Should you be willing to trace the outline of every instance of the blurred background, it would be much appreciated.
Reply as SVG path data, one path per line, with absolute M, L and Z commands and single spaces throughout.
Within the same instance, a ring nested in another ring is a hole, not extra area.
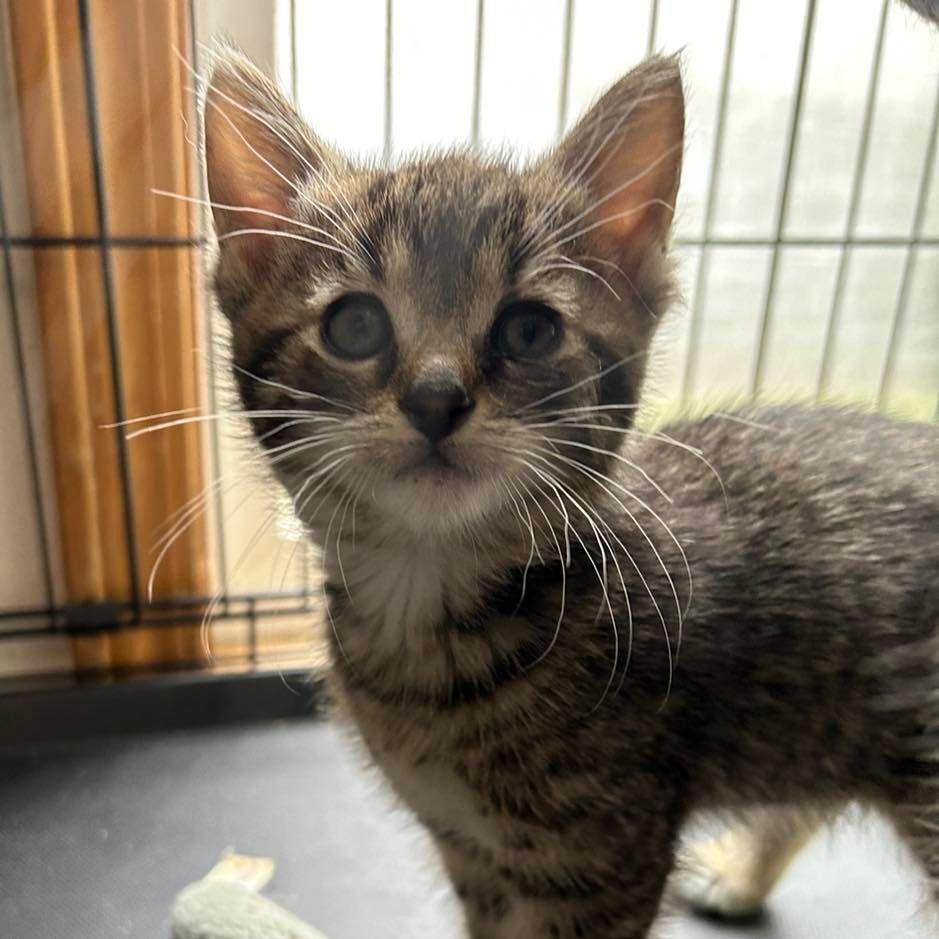
M 391 163 L 428 148 L 464 144 L 511 153 L 520 162 L 549 147 L 603 88 L 650 52 L 682 50 L 688 91 L 688 146 L 675 230 L 683 294 L 658 336 L 644 421 L 752 400 L 842 400 L 916 420 L 936 420 L 939 395 L 939 32 L 890 0 L 246 0 L 0 0 L 0 745 L 312 713 L 317 707 L 323 612 L 316 559 L 255 458 L 233 402 L 225 361 L 226 331 L 207 293 L 205 270 L 211 244 L 196 153 L 200 122 L 192 104 L 208 46 L 217 36 L 232 39 L 281 84 L 321 136 L 360 158 Z M 267 761 L 301 811 L 292 737 L 201 737 L 196 749 L 114 748 L 43 771 L 47 752 L 38 750 L 12 774 L 44 793 L 37 825 L 71 792 L 82 792 L 88 816 L 70 836 L 50 827 L 35 864 L 53 870 L 60 836 L 83 848 L 67 867 L 94 879 L 74 889 L 100 898 L 86 910 L 88 936 L 151 934 L 114 899 L 118 888 L 152 898 L 131 874 L 140 839 L 162 843 L 161 863 L 184 857 L 193 877 L 231 834 L 242 804 L 221 782 L 189 803 L 178 794 L 188 777 L 199 787 Z M 303 740 L 344 802 L 336 822 L 320 800 L 302 831 L 308 843 L 324 837 L 334 856 L 350 853 L 347 825 L 369 797 L 331 736 Z M 357 835 L 375 860 L 377 891 L 383 877 L 424 877 L 379 846 L 401 826 L 383 808 Z M 12 887 L 0 899 L 0 931 L 7 935 L 86 935 L 80 928 L 41 926 Z M 33 853 L 37 839 L 27 810 L 0 858 L 0 883 L 45 874 L 12 863 L 13 853 Z M 247 791 L 260 823 L 288 837 L 298 816 L 263 801 L 276 782 L 252 776 Z M 354 868 L 337 864 L 317 896 L 341 919 L 340 897 Z M 388 935 L 445 935 L 437 919 L 388 919 Z M 157 803 L 179 841 L 174 847 L 141 821 Z M 219 844 L 180 846 L 201 812 Z M 873 906 L 889 904 L 890 877 L 867 883 Z M 105 844 L 115 816 L 128 826 L 120 846 Z

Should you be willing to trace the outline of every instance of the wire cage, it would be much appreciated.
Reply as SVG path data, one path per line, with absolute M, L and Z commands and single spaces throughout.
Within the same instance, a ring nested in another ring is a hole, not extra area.
M 0 557 L 7 585 L 0 597 L 0 687 L 12 689 L 166 671 L 250 672 L 306 667 L 323 659 L 313 637 L 322 612 L 319 583 L 301 533 L 244 481 L 242 452 L 213 415 L 227 410 L 223 331 L 201 277 L 208 213 L 177 203 L 171 219 L 150 208 L 151 190 L 169 189 L 198 202 L 202 186 L 190 147 L 204 40 L 221 28 L 250 48 L 263 28 L 262 56 L 305 111 L 331 106 L 337 138 L 355 121 L 353 146 L 392 162 L 439 119 L 452 140 L 533 150 L 565 131 L 586 99 L 642 54 L 686 43 L 693 103 L 688 167 L 689 209 L 679 211 L 676 244 L 682 260 L 685 308 L 662 338 L 655 392 L 659 412 L 716 399 L 844 398 L 921 419 L 936 419 L 939 384 L 939 184 L 936 179 L 939 90 L 936 34 L 890 0 L 812 0 L 780 6 L 730 0 L 704 5 L 678 0 L 426 3 L 419 0 L 355 0 L 343 14 L 332 4 L 287 0 L 249 5 L 193 0 L 165 4 L 62 0 L 37 13 L 24 1 L 2 3 L 4 170 L 0 175 L 1 312 L 6 321 L 5 502 Z M 353 41 L 369 51 L 364 105 L 343 88 L 307 107 L 310 91 Z M 868 14 L 848 66 L 831 59 L 841 16 L 860 21 Z M 157 448 L 140 455 L 134 432 L 191 418 L 184 440 L 168 425 Z M 237 555 L 268 542 L 259 577 L 242 578 Z M 422 73 L 428 62 L 462 72 L 456 87 L 443 72 L 435 100 Z M 611 53 L 593 54 L 613 21 L 625 27 Z M 785 21 L 773 70 L 760 61 L 777 26 Z M 159 538 L 190 522 L 181 554 Z M 522 49 L 534 83 L 505 64 Z M 154 555 L 176 569 L 174 577 L 153 580 Z M 771 71 L 775 93 L 761 106 L 759 81 Z M 70 211 L 49 214 L 56 184 Z M 211 623 L 210 656 L 200 634 Z

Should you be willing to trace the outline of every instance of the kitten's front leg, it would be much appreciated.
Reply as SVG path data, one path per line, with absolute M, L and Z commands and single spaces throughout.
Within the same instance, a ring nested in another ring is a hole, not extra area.
M 665 883 L 672 865 L 672 844 L 651 840 L 636 840 L 636 850 L 609 858 L 605 873 L 588 882 L 580 881 L 568 869 L 548 870 L 536 862 L 529 870 L 523 865 L 510 869 L 493 867 L 444 850 L 444 860 L 464 909 L 469 939 L 646 939 L 658 912 Z
M 505 881 L 488 865 L 481 861 L 471 859 L 438 840 L 438 847 L 454 890 L 461 903 L 470 939 L 493 939 L 513 935 L 523 939 L 527 939 L 532 933 L 518 929 L 519 898 L 510 892 Z M 513 921 L 515 932 L 507 931 Z

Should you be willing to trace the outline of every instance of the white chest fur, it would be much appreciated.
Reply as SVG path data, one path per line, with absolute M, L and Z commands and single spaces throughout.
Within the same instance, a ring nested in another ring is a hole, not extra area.
M 372 640 L 379 644 L 375 650 L 380 653 L 411 646 L 448 613 L 453 614 L 472 607 L 479 594 L 480 574 L 478 560 L 474 551 L 456 542 L 392 538 L 377 544 L 347 544 L 327 550 L 324 560 L 329 578 L 335 583 L 341 583 L 348 592 L 355 617 L 369 626 Z
M 337 571 L 347 585 L 358 617 L 381 624 L 382 631 L 406 628 L 407 624 L 435 622 L 443 613 L 448 571 L 440 556 L 419 546 L 408 544 L 390 544 L 347 554 L 346 559 L 336 558 Z

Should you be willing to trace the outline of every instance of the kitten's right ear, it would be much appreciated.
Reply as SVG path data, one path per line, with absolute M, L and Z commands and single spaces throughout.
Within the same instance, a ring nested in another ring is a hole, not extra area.
M 330 156 L 326 148 L 312 134 L 294 108 L 277 89 L 245 56 L 227 46 L 218 50 L 203 95 L 205 165 L 209 194 L 223 262 L 231 258 L 250 279 L 262 275 L 280 239 L 270 233 L 290 228 L 291 208 L 301 181 L 313 173 L 322 171 Z

